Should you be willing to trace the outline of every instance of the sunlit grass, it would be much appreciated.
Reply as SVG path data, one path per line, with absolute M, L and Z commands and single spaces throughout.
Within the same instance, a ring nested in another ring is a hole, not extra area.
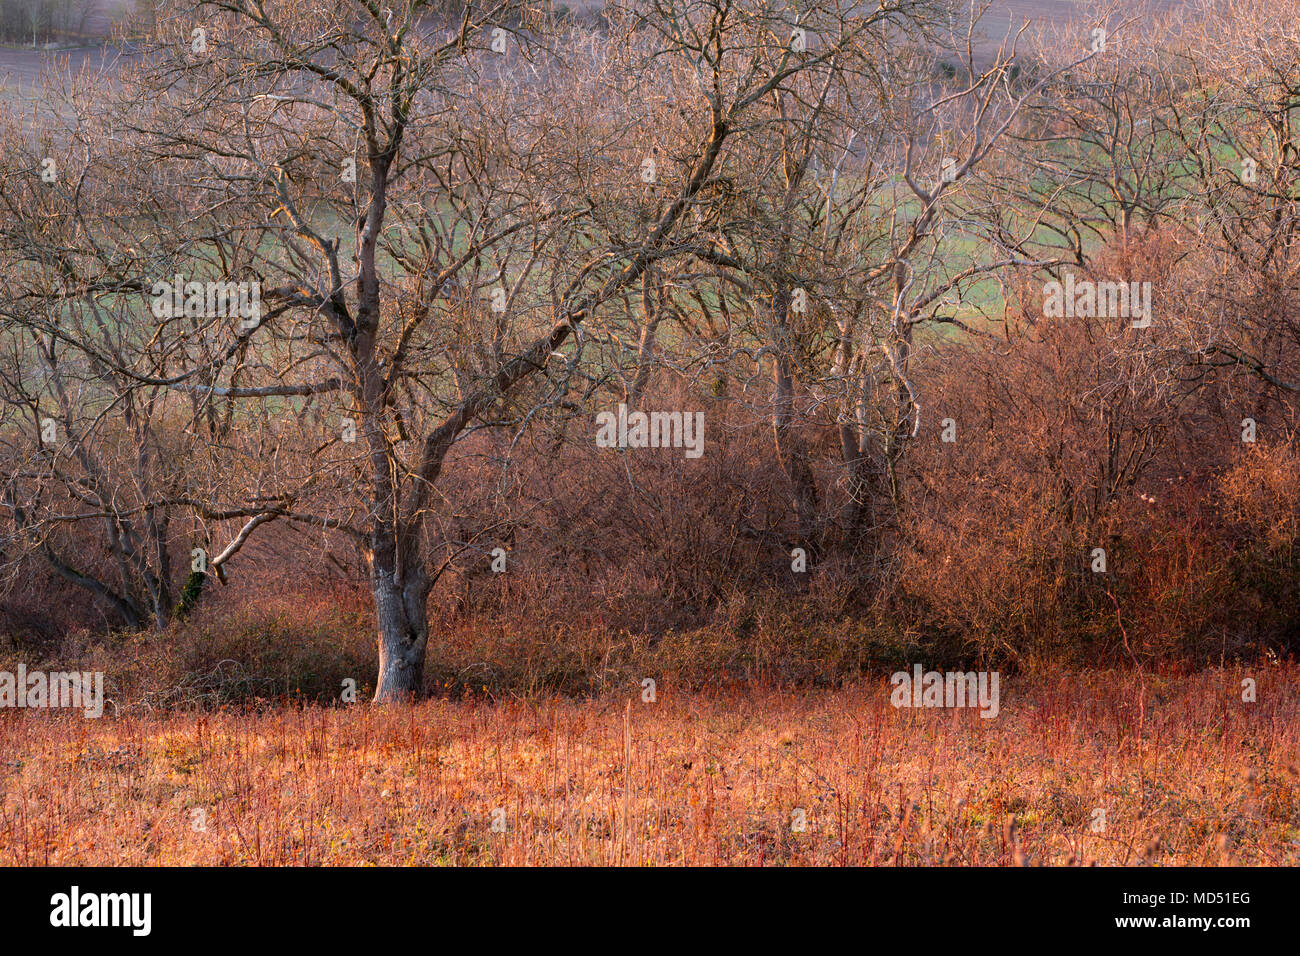
M 723 688 L 707 694 L 679 693 L 661 683 L 653 704 L 632 693 L 589 700 L 526 700 L 494 704 L 436 701 L 409 708 L 298 709 L 86 721 L 9 712 L 0 721 L 0 863 L 7 864 L 800 864 L 1139 864 L 1300 863 L 1300 675 L 1291 667 L 1257 672 L 1259 702 L 1243 704 L 1236 670 L 1147 676 L 1143 710 L 1134 673 L 1004 678 L 1000 717 L 983 720 L 975 710 L 894 710 L 884 681 L 819 692 Z M 794 829 L 795 811 L 803 811 L 807 829 Z

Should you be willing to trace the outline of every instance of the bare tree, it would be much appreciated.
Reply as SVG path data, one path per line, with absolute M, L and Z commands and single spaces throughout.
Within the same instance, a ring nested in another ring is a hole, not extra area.
M 839 41 L 805 53 L 790 48 L 794 12 L 778 5 L 740 9 L 723 0 L 611 10 L 600 33 L 529 15 L 513 4 L 468 5 L 457 22 L 447 22 L 421 0 L 392 5 L 209 0 L 160 9 L 157 32 L 106 108 L 91 154 L 115 156 L 112 163 L 79 163 L 78 184 L 109 167 L 120 180 L 96 183 L 101 204 L 111 188 L 154 197 L 117 218 L 121 233 L 105 238 L 92 220 L 83 237 L 94 256 L 61 255 L 23 209 L 16 212 L 33 228 L 10 235 L 48 284 L 57 259 L 65 290 L 32 287 L 33 313 L 63 299 L 120 305 L 144 342 L 107 366 L 121 383 L 104 394 L 187 397 L 223 452 L 222 479 L 199 505 L 164 481 L 150 507 L 188 506 L 207 522 L 240 522 L 220 558 L 270 520 L 318 527 L 360 542 L 370 563 L 381 657 L 376 700 L 402 700 L 420 692 L 428 635 L 427 601 L 446 543 L 432 539 L 440 508 L 439 480 L 454 445 L 474 431 L 520 425 L 570 385 L 583 345 L 578 331 L 655 266 L 702 247 L 693 237 L 706 228 L 757 107 L 841 53 L 870 22 L 906 14 L 912 3 L 886 3 L 871 11 L 823 3 L 800 15 L 840 23 Z M 660 62 L 691 78 L 670 130 L 642 128 L 634 82 Z M 234 315 L 210 294 L 242 283 L 256 292 Z M 77 324 L 57 326 L 83 355 L 95 348 L 92 334 Z M 640 172 L 656 147 L 665 161 L 649 183 Z M 319 421 L 314 448 L 290 435 L 299 422 L 310 432 Z M 69 214 L 84 217 L 84 194 L 69 189 Z
M 746 330 L 757 354 L 770 358 L 774 449 L 791 486 L 797 545 L 814 557 L 833 539 L 856 549 L 877 547 L 902 502 L 900 462 L 920 427 L 923 401 L 911 371 L 916 334 L 948 327 L 979 335 L 984 301 L 997 300 L 997 282 L 1009 269 L 1057 262 L 1041 255 L 1035 240 L 1046 206 L 1027 203 L 1014 223 L 1003 212 L 1011 181 L 1005 163 L 1009 130 L 1061 72 L 1096 55 L 1087 50 L 1029 83 L 1016 84 L 1016 35 L 989 53 L 976 40 L 984 7 L 951 20 L 941 8 L 928 8 L 906 21 L 879 20 L 860 30 L 836 56 L 768 98 L 762 135 L 755 137 L 728 220 L 712 233 L 699 258 L 723 268 L 740 310 L 752 305 L 754 319 Z M 832 426 L 838 440 L 837 482 L 843 489 L 839 508 L 827 507 L 798 428 L 819 420 Z M 838 30 L 824 24 L 816 37 L 832 46 Z M 939 50 L 948 50 L 950 74 L 940 69 Z

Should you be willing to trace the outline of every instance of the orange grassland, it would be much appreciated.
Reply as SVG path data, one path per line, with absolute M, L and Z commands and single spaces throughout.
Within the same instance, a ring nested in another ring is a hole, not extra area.
M 983 720 L 975 710 L 897 710 L 889 705 L 886 679 L 838 690 L 728 688 L 690 693 L 660 684 L 655 703 L 643 703 L 639 687 L 603 699 L 432 701 L 409 707 L 281 707 L 257 712 L 106 716 L 100 720 L 10 711 L 0 718 L 0 864 L 264 864 L 1029 864 L 1300 864 L 1300 667 L 1283 665 L 1247 670 L 1228 668 L 1187 675 L 1116 672 L 1003 677 L 1000 716 Z M 1242 703 L 1241 680 L 1256 678 L 1258 701 Z

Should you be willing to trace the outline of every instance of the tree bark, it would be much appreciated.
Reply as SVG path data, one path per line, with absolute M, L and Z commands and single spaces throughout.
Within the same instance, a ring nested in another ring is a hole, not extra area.
M 637 367 L 634 379 L 628 391 L 627 402 L 631 408 L 639 408 L 644 389 L 648 383 L 654 360 L 654 350 L 657 331 L 663 312 L 662 304 L 663 290 L 662 284 L 655 283 L 652 268 L 647 267 L 642 276 L 642 323 L 638 351 Z
M 788 314 L 790 305 L 790 290 L 781 287 L 774 297 L 772 318 L 778 344 L 774 367 L 773 436 L 778 460 L 791 485 L 792 500 L 798 525 L 798 544 L 805 549 L 810 558 L 816 559 L 821 550 L 817 533 L 819 505 L 815 479 L 801 440 L 794 430 L 796 416 L 794 371 L 789 352 Z
M 372 574 L 378 628 L 379 674 L 374 699 L 376 703 L 409 702 L 421 696 L 428 637 L 427 597 L 429 589 L 421 577 L 402 583 L 391 570 L 376 568 Z

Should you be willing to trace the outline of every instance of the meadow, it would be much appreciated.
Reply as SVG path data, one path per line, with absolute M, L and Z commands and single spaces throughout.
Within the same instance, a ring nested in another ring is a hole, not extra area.
M 0 865 L 763 865 L 1295 865 L 1300 862 L 1300 674 L 1293 665 L 1258 672 L 1258 702 L 1241 702 L 1239 668 L 1187 674 L 1095 671 L 1007 679 L 999 719 L 984 720 L 973 710 L 942 712 L 892 708 L 884 680 L 829 691 L 733 686 L 695 693 L 660 684 L 651 703 L 636 689 L 592 699 L 552 698 L 426 702 L 403 708 L 286 706 L 255 712 L 172 713 L 90 721 L 9 714 L 0 717 Z

